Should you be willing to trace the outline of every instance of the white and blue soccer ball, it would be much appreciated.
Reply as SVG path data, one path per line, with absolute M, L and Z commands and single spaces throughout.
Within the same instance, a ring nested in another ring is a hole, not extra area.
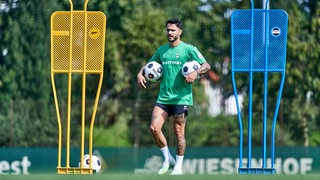
M 144 75 L 146 79 L 152 82 L 156 82 L 160 80 L 162 76 L 163 72 L 163 69 L 161 64 L 155 61 L 152 61 L 148 63 L 144 66 L 143 72 L 143 76 Z
M 91 166 L 93 171 L 95 172 L 93 173 L 99 173 L 101 169 L 102 164 L 101 163 L 100 158 L 99 160 L 98 156 L 94 155 L 92 155 L 92 166 Z M 83 157 L 83 166 L 84 168 L 88 168 L 90 167 L 89 154 L 85 154 Z M 80 166 L 80 161 L 79 163 L 79 168 Z
M 197 69 L 199 69 L 201 65 L 196 61 L 194 60 L 190 61 L 188 61 L 184 64 L 182 68 L 182 72 L 183 76 L 188 76 L 188 74 L 189 74 Z

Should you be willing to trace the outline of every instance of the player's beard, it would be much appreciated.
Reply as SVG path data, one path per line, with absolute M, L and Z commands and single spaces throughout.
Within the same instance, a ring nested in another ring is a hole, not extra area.
M 167 38 L 170 43 L 171 41 L 171 43 L 176 41 L 178 38 L 178 36 L 168 36 Z

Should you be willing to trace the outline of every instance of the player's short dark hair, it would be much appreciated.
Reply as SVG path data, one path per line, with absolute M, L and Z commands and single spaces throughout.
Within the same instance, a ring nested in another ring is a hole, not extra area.
M 175 24 L 178 28 L 182 29 L 183 25 L 182 26 L 182 21 L 177 18 L 173 18 L 169 19 L 166 23 L 166 25 L 171 24 Z

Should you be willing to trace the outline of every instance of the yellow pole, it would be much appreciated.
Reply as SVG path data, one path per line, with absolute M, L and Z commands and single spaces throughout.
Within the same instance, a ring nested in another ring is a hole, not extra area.
M 90 125 L 89 138 L 89 153 L 92 154 L 92 148 L 93 134 L 93 130 L 95 119 L 97 108 L 99 100 L 99 98 L 101 90 L 103 78 L 103 65 L 102 66 L 100 73 L 99 72 L 100 76 L 99 83 L 95 100 L 93 111 L 92 117 Z M 105 39 L 105 34 L 106 33 L 102 34 L 102 39 Z M 104 20 L 104 24 L 103 27 L 107 26 L 106 25 L 106 23 Z M 103 64 L 103 63 L 103 59 L 101 59 L 101 64 Z M 104 42 L 103 45 L 102 49 L 104 49 Z M 103 53 L 105 52 L 100 52 Z
M 61 121 L 60 117 L 58 101 L 57 96 L 55 83 L 54 74 L 54 63 L 55 62 L 51 61 L 51 79 L 53 92 L 55 105 L 56 109 L 56 113 L 58 126 L 58 159 L 57 168 L 60 169 L 61 167 L 61 152 L 62 134 Z M 51 51 L 51 57 L 53 60 L 53 51 Z M 51 32 L 53 32 L 53 26 L 51 26 Z M 53 36 L 51 36 L 51 42 L 53 42 Z M 51 43 L 51 49 L 53 49 L 53 43 Z M 53 20 L 51 17 L 51 24 L 53 24 Z
M 88 0 L 86 0 L 84 4 L 84 41 L 83 59 L 83 66 L 82 85 L 82 109 L 81 128 L 81 158 L 80 156 L 81 160 L 84 155 L 84 151 L 85 129 L 85 116 L 86 92 L 86 55 L 87 37 L 87 8 Z M 90 164 L 89 168 L 91 168 L 91 154 L 89 154 L 89 160 Z
M 66 150 L 66 167 L 67 169 L 70 168 L 70 133 L 71 109 L 71 91 L 72 85 L 71 87 L 72 79 L 72 51 L 73 33 L 73 5 L 72 0 L 69 0 L 70 4 L 70 21 L 69 40 L 69 63 L 68 82 L 68 99 L 67 122 L 67 127 L 66 131 L 67 131 Z
M 53 68 L 53 61 L 51 61 L 51 79 L 53 91 L 55 105 L 56 107 L 56 113 L 58 125 L 58 163 L 57 167 L 58 169 L 61 168 L 61 150 L 62 144 L 61 146 L 62 140 L 62 134 L 61 121 L 60 117 L 58 101 L 57 96 L 55 82 Z M 51 57 L 53 57 L 53 52 L 51 52 Z M 53 39 L 51 36 L 51 41 L 52 43 Z M 51 26 L 51 31 L 53 31 L 52 27 Z M 53 42 L 51 45 L 53 46 Z

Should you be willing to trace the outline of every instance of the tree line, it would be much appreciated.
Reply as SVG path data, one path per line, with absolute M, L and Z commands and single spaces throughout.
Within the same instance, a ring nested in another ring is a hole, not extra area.
M 250 9 L 250 1 L 244 0 L 221 1 L 167 0 L 110 0 L 106 1 L 90 0 L 88 6 L 88 10 L 96 10 L 104 12 L 107 17 L 107 22 L 103 85 L 100 97 L 94 132 L 94 146 L 154 146 L 153 140 L 148 129 L 151 112 L 157 93 L 158 83 L 149 84 L 146 90 L 136 87 L 136 75 L 140 68 L 152 55 L 159 45 L 166 43 L 165 30 L 165 22 L 169 17 L 180 17 L 184 24 L 183 40 L 197 46 L 211 65 L 213 70 L 221 79 L 217 82 L 211 82 L 211 86 L 220 87 L 225 98 L 233 94 L 229 64 L 229 73 L 223 73 L 220 67 L 224 58 L 231 56 L 230 29 L 230 15 L 234 9 Z M 45 1 L 12 0 L 2 0 L 0 14 L 0 146 L 56 146 L 58 136 L 56 114 L 53 98 L 50 73 L 50 17 L 53 12 L 62 10 L 69 11 L 69 0 Z M 270 9 L 283 9 L 288 13 L 289 19 L 287 50 L 286 78 L 276 132 L 276 144 L 284 146 L 318 146 L 320 142 L 319 98 L 320 94 L 319 41 L 320 12 L 318 0 L 300 1 L 271 1 Z M 239 130 L 237 117 L 223 114 L 213 117 L 208 114 L 208 102 L 201 82 L 194 85 L 195 97 L 195 105 L 190 111 L 186 136 L 190 146 L 238 146 Z M 80 142 L 81 88 L 73 88 L 72 96 L 73 102 L 71 143 L 76 147 Z M 254 90 L 253 101 L 257 108 L 253 115 L 257 120 L 253 124 L 259 126 L 260 113 L 264 110 L 259 98 L 262 90 L 259 86 Z M 96 78 L 89 76 L 87 83 L 87 102 L 91 106 L 96 90 Z M 66 77 L 58 77 L 59 94 L 63 100 L 67 97 Z M 278 77 L 272 76 L 269 81 L 269 97 L 276 96 Z M 66 118 L 66 101 L 61 101 L 61 116 Z M 258 146 L 261 140 L 258 132 L 254 132 L 253 144 Z M 75 1 L 74 7 L 77 11 L 83 9 L 83 1 Z M 262 0 L 255 1 L 256 8 L 262 8 Z M 80 77 L 75 77 L 75 86 L 81 85 Z M 165 129 L 171 135 L 170 122 Z M 255 77 L 254 82 L 260 82 L 262 77 Z M 173 137 L 169 136 L 169 143 L 174 143 Z M 90 107 L 87 111 L 88 118 L 92 110 Z M 246 84 L 245 76 L 240 83 Z

